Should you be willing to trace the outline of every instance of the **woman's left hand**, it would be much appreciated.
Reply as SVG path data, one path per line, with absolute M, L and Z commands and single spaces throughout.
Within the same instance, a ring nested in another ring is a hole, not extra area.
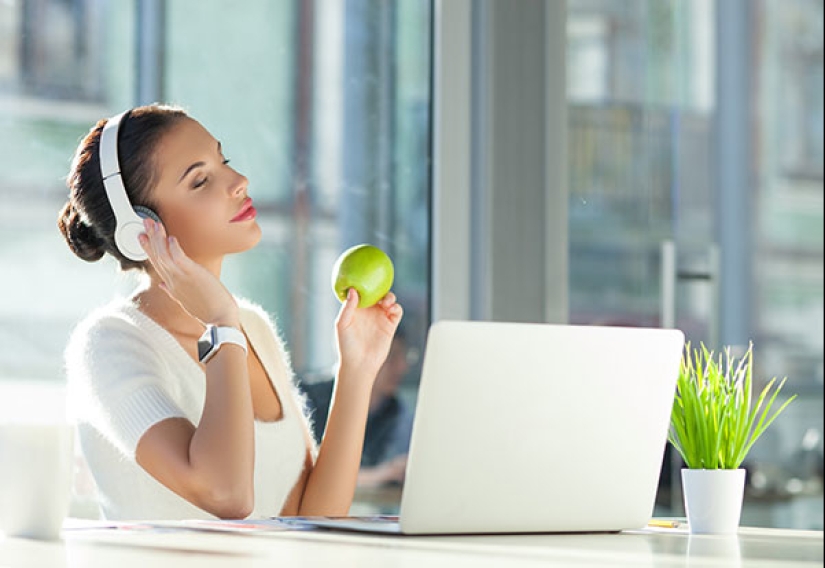
M 346 300 L 339 312 L 336 322 L 336 331 L 340 362 L 342 367 L 352 371 L 358 376 L 367 377 L 372 381 L 383 364 L 388 354 L 394 335 L 403 315 L 403 307 L 397 302 L 394 294 L 390 292 L 376 304 L 367 308 L 358 308 L 359 297 L 355 289 L 349 289 Z

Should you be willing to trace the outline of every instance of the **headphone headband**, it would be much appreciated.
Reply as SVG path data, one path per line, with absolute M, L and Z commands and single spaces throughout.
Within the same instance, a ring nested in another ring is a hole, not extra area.
M 138 237 L 144 230 L 142 218 L 138 215 L 130 202 L 122 179 L 118 155 L 118 135 L 121 122 L 130 111 L 127 110 L 109 119 L 105 124 L 100 137 L 99 148 L 99 158 L 102 177 L 107 196 L 115 218 L 115 228 L 114 237 L 116 246 L 124 256 L 134 261 L 143 261 L 148 257 L 140 245 Z

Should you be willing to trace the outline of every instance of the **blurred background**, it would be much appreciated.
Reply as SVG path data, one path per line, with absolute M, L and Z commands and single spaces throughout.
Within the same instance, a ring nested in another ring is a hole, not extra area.
M 224 279 L 230 289 L 263 305 L 278 320 L 301 380 L 326 375 L 334 364 L 333 321 L 339 306 L 330 289 L 330 268 L 341 250 L 368 241 L 385 249 L 396 263 L 396 292 L 405 308 L 406 362 L 398 396 L 414 408 L 424 338 L 433 315 L 432 259 L 440 244 L 432 239 L 433 201 L 433 77 L 440 53 L 434 50 L 434 4 L 427 0 L 62 0 L 0 0 L 0 411 L 35 411 L 20 404 L 21 393 L 59 392 L 63 384 L 62 351 L 71 328 L 93 307 L 130 292 L 135 283 L 107 260 L 87 265 L 72 255 L 56 228 L 56 217 L 66 198 L 65 178 L 75 146 L 97 120 L 135 105 L 161 101 L 182 105 L 217 137 L 234 166 L 249 178 L 264 236 L 260 246 L 225 263 Z M 743 14 L 731 14 L 724 0 L 566 0 L 567 315 L 569 323 L 680 327 L 694 344 L 731 345 L 730 336 L 754 341 L 757 380 L 788 376 L 784 393 L 800 395 L 751 452 L 743 525 L 823 529 L 823 2 L 819 0 L 752 0 Z M 676 474 L 679 464 L 668 449 L 657 501 L 657 514 L 683 515 Z M 386 492 L 362 492 L 360 505 L 389 511 L 398 504 L 396 483 Z M 476 0 L 472 9 L 484 10 L 490 0 Z M 735 341 L 733 350 L 745 350 L 747 341 Z M 737 114 L 745 119 L 731 125 L 726 118 Z M 726 27 L 731 16 L 743 25 Z

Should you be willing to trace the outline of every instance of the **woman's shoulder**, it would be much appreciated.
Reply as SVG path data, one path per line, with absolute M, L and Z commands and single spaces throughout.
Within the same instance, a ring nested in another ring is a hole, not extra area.
M 136 346 L 146 341 L 153 335 L 151 322 L 131 301 L 125 298 L 116 298 L 108 303 L 95 308 L 76 324 L 70 335 L 67 347 L 69 351 L 78 349 L 90 345 L 103 345 L 116 341 L 122 341 L 125 337 L 130 342 L 134 342 Z
M 253 343 L 274 346 L 281 355 L 285 362 L 289 366 L 289 355 L 286 347 L 286 343 L 277 324 L 276 318 L 259 304 L 246 298 L 236 297 L 240 312 L 240 319 L 245 332 L 251 337 Z
M 77 324 L 71 333 L 64 352 L 64 363 L 69 385 L 76 389 L 82 386 L 99 390 L 117 384 L 123 372 L 134 374 L 138 371 L 147 376 L 158 369 L 158 357 L 150 355 L 161 352 L 156 334 L 152 333 L 150 324 L 139 310 L 128 300 L 118 299 L 92 310 Z
M 280 338 L 280 332 L 275 317 L 258 303 L 246 298 L 240 297 L 235 297 L 240 311 L 241 322 L 248 332 L 250 327 L 255 329 L 256 332 L 266 331 L 270 331 Z
M 138 327 L 139 323 L 136 316 L 137 309 L 130 301 L 124 298 L 116 298 L 108 303 L 94 308 L 77 323 L 74 329 L 74 335 L 81 333 L 87 333 L 121 327 Z

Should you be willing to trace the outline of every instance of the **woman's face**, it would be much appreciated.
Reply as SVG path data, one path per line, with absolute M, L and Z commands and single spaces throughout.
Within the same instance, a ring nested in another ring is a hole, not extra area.
M 151 197 L 168 235 L 175 236 L 188 256 L 203 265 L 229 254 L 248 250 L 259 242 L 262 233 L 255 219 L 255 211 L 247 194 L 248 179 L 230 167 L 222 152 L 220 143 L 197 121 L 186 117 L 165 134 L 154 157 L 157 174 L 157 181 Z

